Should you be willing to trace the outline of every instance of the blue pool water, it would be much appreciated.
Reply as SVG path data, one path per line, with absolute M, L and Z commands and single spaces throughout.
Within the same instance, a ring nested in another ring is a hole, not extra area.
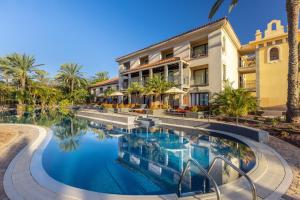
M 255 158 L 251 149 L 244 144 L 231 138 L 225 138 L 213 133 L 195 131 L 185 132 L 166 127 L 138 128 L 131 130 L 116 128 L 91 121 L 72 117 L 67 117 L 60 120 L 52 125 L 53 135 L 43 154 L 42 160 L 45 171 L 56 180 L 69 185 L 80 188 L 98 192 L 117 194 L 131 194 L 135 195 L 144 194 L 166 194 L 176 192 L 179 176 L 185 166 L 188 159 L 193 158 L 199 162 L 203 167 L 207 168 L 215 155 L 223 155 L 246 172 L 250 170 L 255 164 Z M 208 180 L 198 172 L 195 167 L 191 167 L 184 180 L 183 188 L 183 192 L 194 191 L 199 191 L 204 193 L 210 190 Z M 237 178 L 237 174 L 222 164 L 217 164 L 214 175 L 219 185 Z

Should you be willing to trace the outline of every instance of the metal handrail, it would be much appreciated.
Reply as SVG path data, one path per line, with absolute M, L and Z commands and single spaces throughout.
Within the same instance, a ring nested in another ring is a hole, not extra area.
M 217 195 L 217 200 L 220 200 L 221 198 L 220 191 L 218 186 L 212 176 L 210 176 L 208 172 L 195 160 L 191 158 L 192 159 L 189 159 L 184 170 L 181 174 L 178 185 L 178 189 L 177 194 L 180 198 L 181 194 L 182 187 L 181 187 L 184 176 L 186 174 L 187 170 L 189 167 L 191 162 L 192 162 L 197 166 L 200 171 L 204 173 L 204 174 L 212 183 L 214 185 L 215 191 Z
M 216 156 L 213 160 L 208 170 L 208 173 L 209 175 L 215 163 L 218 159 L 222 160 L 227 164 L 229 165 L 241 175 L 245 177 L 250 184 L 250 186 L 252 190 L 252 192 L 253 200 L 257 200 L 257 195 L 256 188 L 253 182 L 249 176 L 244 172 L 233 164 L 227 159 L 221 156 Z

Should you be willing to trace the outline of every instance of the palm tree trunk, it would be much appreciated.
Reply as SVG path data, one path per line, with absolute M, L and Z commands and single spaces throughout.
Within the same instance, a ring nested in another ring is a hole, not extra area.
M 73 92 L 74 88 L 74 80 L 72 80 L 71 83 L 71 92 Z
M 298 35 L 298 29 L 299 7 L 299 0 L 286 0 L 286 6 L 288 25 L 288 40 L 289 50 L 288 73 L 288 85 L 287 104 L 286 121 L 290 123 L 291 122 L 296 122 L 299 120 L 298 111 L 298 102 L 299 98 L 298 87 Z

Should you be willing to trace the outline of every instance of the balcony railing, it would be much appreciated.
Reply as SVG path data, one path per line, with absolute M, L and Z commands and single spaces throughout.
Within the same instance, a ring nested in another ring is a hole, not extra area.
M 191 54 L 191 58 L 200 58 L 208 56 L 208 51 L 199 53 L 192 52 Z
M 239 85 L 243 88 L 252 90 L 255 89 L 256 89 L 256 80 L 253 80 L 249 81 L 244 81 Z
M 242 68 L 246 67 L 244 68 L 249 67 L 255 67 L 256 65 L 256 58 L 255 54 L 249 54 L 251 55 L 246 55 L 241 57 L 240 63 L 240 67 Z

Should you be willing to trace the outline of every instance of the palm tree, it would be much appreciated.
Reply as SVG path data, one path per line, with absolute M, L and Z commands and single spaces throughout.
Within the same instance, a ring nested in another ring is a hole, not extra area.
M 288 42 L 289 46 L 288 77 L 288 87 L 287 104 L 286 121 L 290 123 L 291 122 L 300 122 L 298 109 L 299 103 L 298 78 L 298 27 L 300 0 L 286 0 L 286 7 L 288 26 Z M 210 11 L 209 16 L 210 20 L 215 14 L 224 1 L 225 0 L 217 0 L 213 6 Z M 229 8 L 229 12 L 238 4 L 238 0 L 232 0 Z
M 56 77 L 56 80 L 68 89 L 68 92 L 72 93 L 74 90 L 76 88 L 87 85 L 87 82 L 83 75 L 82 71 L 81 73 L 82 66 L 77 64 L 72 63 L 69 63 L 61 65 L 60 69 Z
M 248 114 L 248 112 L 257 110 L 256 109 L 256 98 L 251 95 L 251 93 L 243 88 L 235 89 L 234 90 L 231 83 L 225 81 L 224 90 L 219 93 L 215 94 L 211 104 L 215 109 L 217 112 L 231 116 L 236 117 L 236 123 L 238 123 L 239 116 L 243 116 Z
M 93 77 L 91 82 L 94 83 L 101 82 L 109 79 L 109 78 L 108 74 L 109 75 L 107 71 L 102 71 L 104 72 L 97 72 L 94 77 Z
M 136 94 L 136 99 L 137 101 L 138 93 L 141 94 L 143 90 L 143 86 L 138 82 L 132 82 L 128 88 L 127 90 L 128 94 L 133 95 L 131 94 Z M 135 103 L 137 103 L 136 101 Z
M 159 101 L 161 102 L 161 95 L 167 90 L 171 88 L 175 84 L 172 82 L 167 82 L 163 77 L 159 76 L 154 76 L 148 81 L 146 86 L 148 91 L 152 91 L 155 92 L 156 96 L 156 98 L 159 97 Z
M 0 58 L 0 62 L 1 68 L 7 74 L 11 74 L 14 79 L 19 83 L 21 92 L 24 93 L 25 89 L 26 91 L 27 82 L 35 75 L 41 74 L 45 72 L 46 71 L 38 69 L 38 67 L 44 65 L 42 64 L 36 64 L 36 60 L 35 60 L 34 56 L 29 56 L 25 54 L 19 54 L 15 53 L 2 58 Z

